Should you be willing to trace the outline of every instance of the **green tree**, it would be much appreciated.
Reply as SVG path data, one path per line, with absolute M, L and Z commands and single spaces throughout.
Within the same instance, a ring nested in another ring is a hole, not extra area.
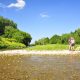
M 27 47 L 29 45 L 32 39 L 31 35 L 25 32 L 21 31 L 18 31 L 14 33 L 13 38 L 14 38 L 18 41 L 26 45 Z
M 58 35 L 53 35 L 50 39 L 50 44 L 54 44 L 61 43 L 61 37 Z
M 6 26 L 4 30 L 4 34 L 2 36 L 6 38 L 13 38 L 14 34 L 20 30 L 14 28 L 11 26 Z
M 37 41 L 35 41 L 35 45 L 44 45 L 49 44 L 49 38 L 47 36 L 46 38 L 42 38 Z
M 17 29 L 17 24 L 13 22 L 13 21 L 8 19 L 1 16 L 0 17 L 0 35 L 4 34 L 5 26 L 12 26 L 12 27 Z
M 27 47 L 29 45 L 32 39 L 31 35 L 27 33 L 14 28 L 10 26 L 6 26 L 5 29 L 4 34 L 1 36 L 8 38 L 13 38 L 17 40 L 17 41 L 26 45 Z
M 76 43 L 76 44 L 80 44 L 80 29 L 79 27 L 76 31 L 75 29 L 74 35 L 73 35 L 75 39 Z
M 71 36 L 71 34 L 63 34 L 61 37 L 61 43 L 64 44 L 68 44 L 68 40 Z

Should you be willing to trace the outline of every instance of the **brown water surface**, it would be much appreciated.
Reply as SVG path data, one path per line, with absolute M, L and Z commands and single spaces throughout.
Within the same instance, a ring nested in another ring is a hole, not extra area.
M 55 56 L 49 55 L 45 56 L 35 55 L 30 56 L 32 55 L 22 55 L 24 56 L 18 55 L 10 56 L 0 55 L 0 80 L 80 80 L 80 56 L 72 56 L 74 55 L 70 56 L 69 55 L 63 56 Z

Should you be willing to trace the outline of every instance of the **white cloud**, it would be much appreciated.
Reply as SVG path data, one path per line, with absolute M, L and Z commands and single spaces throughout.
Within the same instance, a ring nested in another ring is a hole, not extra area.
M 17 3 L 12 3 L 6 7 L 10 8 L 13 7 L 21 9 L 24 8 L 25 4 L 26 4 L 24 0 L 17 0 Z
M 49 16 L 47 13 L 43 12 L 44 13 L 40 13 L 40 16 L 43 18 L 48 18 Z

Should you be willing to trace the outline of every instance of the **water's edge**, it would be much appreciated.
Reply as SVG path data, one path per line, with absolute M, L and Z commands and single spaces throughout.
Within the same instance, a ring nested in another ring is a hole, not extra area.
M 63 50 L 52 50 L 50 51 L 46 50 L 42 51 L 30 50 L 32 51 L 24 50 L 7 50 L 3 51 L 0 51 L 0 54 L 11 55 L 17 55 L 15 54 L 23 55 L 27 54 L 34 55 L 38 54 L 41 55 L 46 55 L 44 54 L 53 55 L 67 55 L 70 54 L 68 55 L 78 54 L 79 56 L 80 52 L 80 51 L 75 51 Z

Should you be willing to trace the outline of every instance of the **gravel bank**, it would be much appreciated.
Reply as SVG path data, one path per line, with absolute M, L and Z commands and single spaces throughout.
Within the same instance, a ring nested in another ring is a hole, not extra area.
M 80 54 L 80 51 L 73 51 L 65 50 L 61 50 L 55 51 L 57 50 L 49 51 L 46 50 L 42 51 L 37 51 L 31 50 L 33 51 L 21 50 L 7 50 L 5 51 L 0 51 L 0 54 L 11 55 L 15 55 L 19 54 L 20 55 L 29 54 L 33 55 L 37 54 L 42 55 L 48 54 L 51 55 L 49 54 L 54 55 L 62 55 L 75 54 Z

